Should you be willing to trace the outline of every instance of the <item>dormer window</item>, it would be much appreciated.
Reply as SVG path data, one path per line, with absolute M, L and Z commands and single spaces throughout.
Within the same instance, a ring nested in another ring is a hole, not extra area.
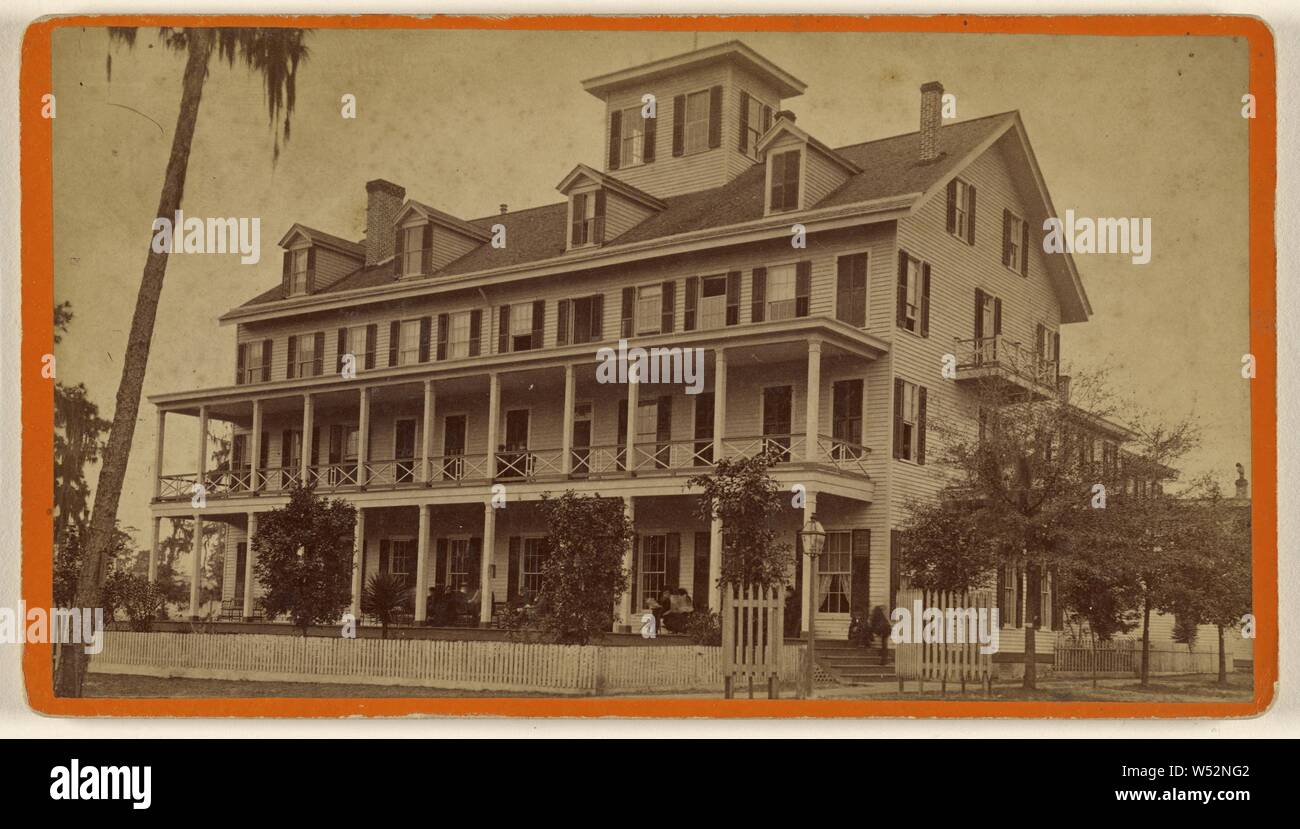
M 769 212 L 780 212 L 798 209 L 800 205 L 801 151 L 796 149 L 775 153 L 769 157 Z
M 601 244 L 604 240 L 605 204 L 606 200 L 604 190 L 596 190 L 587 192 L 574 194 L 571 200 L 571 247 Z
M 291 294 L 296 295 L 306 294 L 308 290 L 308 281 L 310 248 L 302 248 L 291 252 L 292 261 L 291 272 Z
M 773 108 L 747 92 L 742 91 L 740 108 L 739 151 L 755 159 L 759 158 L 758 145 L 760 139 L 770 127 Z
M 429 225 L 420 224 L 403 228 L 401 256 L 402 257 L 401 276 L 413 276 L 422 274 L 423 244 L 424 230 Z

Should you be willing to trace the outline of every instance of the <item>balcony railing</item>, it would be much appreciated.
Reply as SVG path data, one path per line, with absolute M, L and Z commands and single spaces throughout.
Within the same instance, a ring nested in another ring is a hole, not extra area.
M 1004 370 L 1031 383 L 1052 388 L 1056 385 L 1057 361 L 1048 358 L 1004 335 L 999 335 L 957 340 L 957 370 L 989 368 Z
M 361 464 L 354 460 L 307 467 L 305 483 L 321 492 L 358 490 L 365 489 L 398 489 L 408 486 L 438 486 L 489 481 L 487 453 L 479 454 L 455 454 L 430 457 L 427 482 L 420 457 L 374 459 Z M 714 442 L 708 438 L 636 443 L 632 448 L 631 474 L 692 473 L 714 467 Z M 206 473 L 204 477 L 206 497 L 229 497 L 250 494 L 255 480 L 257 490 L 271 494 L 281 494 L 304 480 L 301 467 L 296 465 L 253 471 L 247 467 Z M 501 450 L 496 453 L 496 480 L 529 481 L 565 477 L 562 449 Z M 721 442 L 721 457 L 736 458 L 770 452 L 778 463 L 806 461 L 806 435 L 770 434 L 745 437 L 725 437 Z M 624 477 L 629 473 L 626 445 L 600 445 L 571 447 L 569 479 Z M 841 472 L 868 477 L 866 463 L 871 449 L 859 444 L 825 435 L 818 435 L 816 460 Z M 192 498 L 197 477 L 193 472 L 160 476 L 160 500 L 182 500 Z

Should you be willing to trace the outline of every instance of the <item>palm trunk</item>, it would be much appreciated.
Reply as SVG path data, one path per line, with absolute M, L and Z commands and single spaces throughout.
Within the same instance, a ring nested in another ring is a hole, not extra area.
M 135 429 L 153 330 L 168 259 L 167 253 L 154 252 L 150 244 L 127 343 L 112 422 L 94 497 L 87 550 L 79 576 L 75 602 L 80 608 L 100 607 L 102 587 L 107 570 L 108 552 L 116 524 L 118 507 Z M 192 29 L 188 50 L 180 109 L 156 216 L 171 221 L 181 204 L 192 141 L 213 40 L 212 29 Z M 55 677 L 55 692 L 57 696 L 80 697 L 88 658 L 81 643 L 70 643 L 62 649 Z

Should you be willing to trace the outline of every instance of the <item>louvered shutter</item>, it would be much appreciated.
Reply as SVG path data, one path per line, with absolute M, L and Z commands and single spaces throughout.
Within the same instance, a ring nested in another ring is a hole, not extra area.
M 661 287 L 661 333 L 672 333 L 675 328 L 675 281 L 665 281 Z
M 916 461 L 918 465 L 924 465 L 926 452 L 927 410 L 927 388 L 921 385 L 917 390 L 917 421 L 916 425 L 917 435 L 917 454 Z
M 853 307 L 853 295 L 852 291 L 853 275 L 853 256 L 839 256 L 837 260 L 836 287 L 836 318 L 851 325 L 862 325 L 856 321 L 858 316 L 857 309 Z
M 977 191 L 976 187 L 972 185 L 968 185 L 968 196 L 969 202 L 967 208 L 968 212 L 968 216 L 966 232 L 966 240 L 972 247 L 975 243 L 976 211 L 976 197 Z
M 1064 615 L 1059 603 L 1059 569 L 1055 564 L 1048 567 L 1050 610 L 1049 617 L 1046 621 L 1051 630 L 1062 630 Z
M 977 340 L 981 339 L 985 336 L 983 320 L 983 310 L 985 302 L 985 294 L 982 289 L 977 288 L 975 295 L 975 314 L 974 323 L 975 337 Z M 979 344 L 977 343 L 977 349 Z
M 699 277 L 693 276 L 686 278 L 685 285 L 683 331 L 695 331 L 697 323 L 697 306 L 700 283 Z
M 684 95 L 678 95 L 673 98 L 672 156 L 677 157 L 683 156 L 684 151 L 685 104 L 686 100 Z
M 395 320 L 390 323 L 388 358 L 388 366 L 392 367 L 398 365 L 400 345 L 400 332 L 401 330 L 400 321 Z
M 1027 619 L 1036 628 L 1043 627 L 1041 600 L 1041 569 L 1039 565 L 1031 564 L 1026 567 L 1026 579 Z
M 750 97 L 747 92 L 741 90 L 740 97 L 739 128 L 739 137 L 738 150 L 745 155 L 748 151 L 749 107 Z
M 325 334 L 322 330 L 314 334 L 313 341 L 313 363 L 312 370 L 314 376 L 319 376 L 323 374 L 325 339 Z
M 380 547 L 379 570 L 380 575 L 387 575 L 390 571 L 391 547 L 391 543 L 389 539 L 380 539 Z
M 726 317 L 725 324 L 730 326 L 739 324 L 740 286 L 741 271 L 729 271 L 726 278 Z
M 448 538 L 438 537 L 435 542 L 435 562 L 434 583 L 436 587 L 445 587 L 447 583 L 448 566 L 449 562 L 448 542 Z
M 557 313 L 556 346 L 562 346 L 568 344 L 569 316 L 570 316 L 571 300 L 566 299 L 562 299 L 557 302 Z
M 365 369 L 374 369 L 376 364 L 377 344 L 377 324 L 368 324 L 366 327 L 366 342 Z
M 261 379 L 264 383 L 271 380 L 271 365 L 273 350 L 273 343 L 272 339 L 268 338 L 263 340 L 262 345 L 262 356 Z
M 722 88 L 719 84 L 710 88 L 710 106 L 708 132 L 708 148 L 716 148 L 721 146 L 722 102 Z
M 608 161 L 607 168 L 611 171 L 619 170 L 621 154 L 621 110 L 614 110 L 610 112 Z
M 448 356 L 449 318 L 449 314 L 445 313 L 440 313 L 437 318 L 436 345 L 435 358 L 439 361 L 446 360 Z
M 288 297 L 291 293 L 292 252 L 288 250 L 283 252 L 282 265 L 282 282 L 283 296 Z
M 595 244 L 603 244 L 606 237 L 605 229 L 606 219 L 606 193 L 604 189 L 600 189 L 595 192 L 594 217 L 591 242 Z
M 511 313 L 509 305 L 501 305 L 498 311 L 498 336 L 497 353 L 502 354 L 510 352 L 510 315 Z
M 633 320 L 635 296 L 635 289 L 631 287 L 626 287 L 622 289 L 622 301 L 620 335 L 621 338 L 628 338 L 632 336 L 633 332 Z
M 297 335 L 289 335 L 287 344 L 286 378 L 293 378 L 295 375 L 295 369 L 297 345 Z
M 1004 266 L 1009 266 L 1010 262 L 1010 241 L 1011 215 L 1009 210 L 1004 209 L 1003 214 L 1002 253 L 1001 261 Z
M 518 536 L 509 536 L 508 546 L 507 602 L 513 604 L 519 597 L 519 589 L 521 574 L 522 539 Z
M 851 535 L 851 574 L 850 607 L 851 613 L 862 614 L 863 622 L 867 621 L 870 610 L 870 542 L 871 534 L 869 529 L 854 529 Z
M 994 298 L 994 336 L 1002 334 L 1002 302 L 1001 298 Z
M 808 317 L 810 312 L 811 292 L 811 271 L 812 265 L 811 261 L 806 260 L 796 263 L 796 283 L 795 290 L 796 296 L 795 317 Z
M 903 413 L 904 381 L 900 378 L 895 378 L 894 382 L 893 441 L 893 458 L 902 459 L 903 435 Z
M 237 347 L 237 359 L 236 384 L 245 384 L 247 344 L 241 342 Z
M 656 131 L 657 117 L 651 118 L 643 119 L 643 162 L 648 164 L 655 161 L 657 130 Z
M 946 190 L 946 231 L 952 234 L 956 228 L 956 197 L 957 181 L 954 179 L 948 182 Z
M 344 356 L 347 352 L 347 329 L 342 327 L 337 330 L 336 341 L 336 373 L 342 374 L 344 366 Z
M 315 288 L 316 266 L 316 251 L 315 247 L 309 247 L 307 253 L 306 293 L 314 293 Z
M 394 245 L 393 272 L 395 277 L 402 277 L 403 248 L 404 244 L 403 230 L 399 224 L 394 229 Z
M 766 298 L 766 282 L 767 268 L 759 267 L 752 270 L 751 291 L 751 322 L 761 322 L 765 320 Z
M 1022 276 L 1028 276 L 1029 246 L 1030 234 L 1028 222 L 1023 220 L 1022 225 L 1022 238 L 1021 253 L 1020 272 Z
M 545 301 L 540 299 L 534 301 L 532 305 L 532 324 L 530 342 L 530 349 L 536 350 L 542 348 L 543 344 L 545 309 Z
M 585 228 L 586 194 L 581 193 L 573 196 L 572 203 L 571 232 L 571 246 L 577 246 L 585 243 Z
M 1010 617 L 1008 613 L 1009 608 L 1005 608 L 1005 568 L 999 564 L 996 568 L 996 587 L 995 606 L 998 610 L 999 620 L 999 627 L 1004 627 Z
M 921 281 L 920 334 L 924 337 L 928 337 L 929 333 L 930 309 L 930 275 L 931 271 L 929 263 L 923 263 L 921 270 Z
M 421 270 L 421 274 L 426 275 L 431 274 L 433 270 L 432 260 L 433 248 L 433 227 L 432 223 L 427 223 L 422 227 Z
M 424 363 L 430 361 L 430 354 L 432 335 L 432 317 L 428 316 L 420 317 L 420 322 L 418 352 L 418 358 L 419 362 Z
M 640 536 L 638 535 L 633 538 L 633 547 L 632 564 L 629 581 L 629 589 L 631 606 L 634 613 L 643 609 L 641 603 L 638 603 L 639 586 L 638 582 L 639 580 Z
M 906 328 L 907 278 L 908 254 L 900 250 L 898 264 L 898 275 L 896 297 L 896 326 Z
M 1024 622 L 1024 612 L 1022 571 L 1018 566 L 1014 570 L 1014 594 L 1015 606 L 1014 611 L 1015 627 L 1021 627 Z
M 599 341 L 603 339 L 604 299 L 604 294 L 598 294 L 593 297 L 592 310 L 592 341 Z
M 480 356 L 482 349 L 482 313 L 481 309 L 473 309 L 470 314 L 470 328 L 469 357 Z

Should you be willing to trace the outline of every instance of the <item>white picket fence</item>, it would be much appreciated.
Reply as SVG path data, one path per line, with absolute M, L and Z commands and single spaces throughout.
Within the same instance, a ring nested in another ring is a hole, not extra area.
M 419 686 L 466 690 L 593 694 L 616 692 L 713 691 L 723 686 L 721 648 L 697 646 L 580 646 L 497 641 L 307 637 L 285 635 L 149 633 L 105 631 L 103 651 L 91 658 L 90 672 L 207 679 Z M 797 679 L 801 647 L 783 648 L 780 676 L 784 682 Z
M 917 680 L 919 690 L 924 690 L 925 681 L 938 682 L 942 691 L 949 685 L 964 687 L 971 684 L 989 689 L 993 672 L 992 654 L 982 653 L 978 637 L 966 636 L 967 641 L 917 642 L 895 643 L 895 667 L 901 690 L 905 680 Z M 943 615 L 945 635 L 949 609 L 964 612 L 970 610 L 987 613 L 995 606 L 993 593 L 989 591 L 973 591 L 965 593 L 928 591 L 912 588 L 898 591 L 896 605 L 913 615 L 918 605 L 922 610 L 934 608 Z

